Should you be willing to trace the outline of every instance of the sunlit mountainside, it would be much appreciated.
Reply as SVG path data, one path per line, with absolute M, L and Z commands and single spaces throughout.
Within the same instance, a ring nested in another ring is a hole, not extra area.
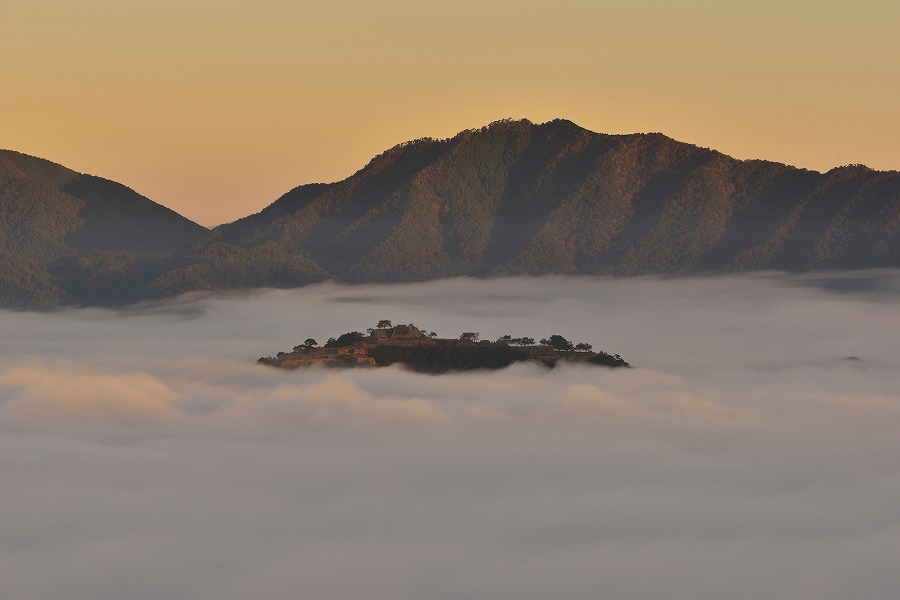
M 413 281 L 462 275 L 491 276 L 521 274 L 677 274 L 768 269 L 798 270 L 900 267 L 900 172 L 878 172 L 859 165 L 836 168 L 824 174 L 766 161 L 743 161 L 658 134 L 609 135 L 593 133 L 561 119 L 537 125 L 524 121 L 502 121 L 443 140 L 423 139 L 401 144 L 378 156 L 353 176 L 337 183 L 303 185 L 289 192 L 259 213 L 208 231 L 119 185 L 12 152 L 0 154 L 0 246 L 4 251 L 0 276 L 4 305 L 46 305 L 54 303 L 114 304 L 199 290 L 268 286 L 292 287 L 332 278 L 350 282 Z

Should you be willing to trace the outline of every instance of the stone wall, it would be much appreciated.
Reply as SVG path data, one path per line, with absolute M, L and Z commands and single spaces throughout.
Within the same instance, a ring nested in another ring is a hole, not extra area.
M 359 348 L 372 348 L 378 346 L 401 346 L 406 347 L 429 346 L 434 346 L 437 342 L 416 328 L 412 328 L 406 325 L 399 325 L 389 329 L 377 329 L 373 331 L 372 335 L 365 339 L 360 341 L 354 342 L 354 347 Z
M 278 364 L 283 367 L 290 368 L 319 364 L 348 366 L 363 365 L 375 366 L 375 360 L 367 354 L 365 348 L 355 346 L 353 347 L 327 348 L 315 348 L 308 351 L 288 354 L 278 360 Z

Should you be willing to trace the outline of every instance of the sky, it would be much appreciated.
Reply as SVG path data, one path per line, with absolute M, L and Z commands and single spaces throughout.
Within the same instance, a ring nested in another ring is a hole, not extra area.
M 190 296 L 121 310 L 67 308 L 50 313 L 0 312 L 0 558 L 0 582 L 5 600 L 229 599 L 310 597 L 324 600 L 579 599 L 756 600 L 761 597 L 831 600 L 895 597 L 900 581 L 896 563 L 900 548 L 900 346 L 900 272 L 885 270 L 834 276 L 766 273 L 705 277 L 455 279 L 415 284 L 348 287 L 330 283 L 292 290 Z M 445 337 L 476 330 L 484 337 L 562 335 L 626 357 L 635 369 L 575 366 L 551 370 L 522 363 L 500 371 L 433 376 L 386 369 L 284 371 L 255 364 L 256 357 L 286 350 L 309 336 L 320 339 L 373 325 L 383 318 L 431 329 Z
M 374 156 L 397 143 L 421 137 L 445 137 L 504 118 L 527 118 L 536 122 L 565 117 L 590 130 L 606 133 L 658 132 L 740 158 L 764 158 L 820 171 L 856 162 L 878 169 L 900 170 L 900 35 L 900 4 L 892 0 L 750 1 L 723 2 L 708 0 L 621 2 L 570 0 L 463 0 L 452 2 L 336 0 L 332 2 L 203 0 L 125 2 L 110 0 L 0 0 L 0 146 L 45 158 L 77 170 L 116 180 L 208 227 L 256 212 L 298 184 L 343 180 Z

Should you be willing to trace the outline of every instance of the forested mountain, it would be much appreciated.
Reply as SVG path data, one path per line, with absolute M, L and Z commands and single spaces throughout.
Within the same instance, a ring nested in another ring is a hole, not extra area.
M 154 253 L 170 253 L 192 242 L 205 233 L 207 229 L 115 182 L 75 172 L 52 162 L 7 150 L 0 150 L 0 301 L 4 305 L 47 305 L 57 302 L 59 289 L 49 271 L 59 259 L 92 253 L 117 253 L 129 255 L 144 255 Z
M 0 295 L 5 305 L 40 305 L 27 295 L 73 303 L 114 304 L 194 290 L 267 286 L 290 287 L 330 278 L 353 282 L 410 281 L 461 275 L 489 276 L 511 274 L 676 274 L 774 269 L 797 270 L 900 267 L 900 172 L 878 172 L 859 165 L 836 168 L 824 174 L 766 161 L 743 161 L 656 134 L 610 135 L 593 133 L 561 119 L 542 124 L 505 120 L 443 140 L 423 139 L 401 144 L 378 156 L 357 173 L 338 183 L 302 185 L 258 213 L 208 231 L 116 183 L 75 173 L 55 164 L 11 152 L 0 152 Z M 3 285 L 13 277 L 19 283 L 5 292 Z
M 0 248 L 39 262 L 45 262 L 74 253 L 100 251 L 119 251 L 135 253 L 170 253 L 194 241 L 208 230 L 173 211 L 144 197 L 123 185 L 98 177 L 77 173 L 52 162 L 7 150 L 0 151 Z
M 559 119 L 539 126 L 526 121 L 504 121 L 445 140 L 424 139 L 402 144 L 382 154 L 355 175 L 337 184 L 297 187 L 258 214 L 215 229 L 194 247 L 199 250 L 219 244 L 304 255 L 338 278 L 354 281 L 413 280 L 468 274 L 614 273 L 623 275 L 764 269 L 808 270 L 900 266 L 900 172 L 876 172 L 862 166 L 841 167 L 824 174 L 764 161 L 740 161 L 712 150 L 678 142 L 659 134 L 602 135 Z

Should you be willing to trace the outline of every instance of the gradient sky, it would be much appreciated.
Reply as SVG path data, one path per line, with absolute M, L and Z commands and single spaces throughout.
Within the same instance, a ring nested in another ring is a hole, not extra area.
M 443 137 L 505 117 L 543 121 L 562 116 L 599 133 L 659 132 L 741 158 L 764 158 L 819 170 L 859 162 L 878 169 L 900 169 L 900 4 L 894 0 L 750 1 L 726 2 L 706 0 L 623 2 L 571 0 L 460 0 L 453 2 L 335 0 L 328 2 L 169 0 L 136 3 L 117 0 L 0 0 L 0 146 L 47 158 L 74 169 L 117 180 L 203 224 L 212 226 L 259 210 L 290 188 L 304 183 L 344 179 L 378 153 L 399 142 L 423 136 Z

